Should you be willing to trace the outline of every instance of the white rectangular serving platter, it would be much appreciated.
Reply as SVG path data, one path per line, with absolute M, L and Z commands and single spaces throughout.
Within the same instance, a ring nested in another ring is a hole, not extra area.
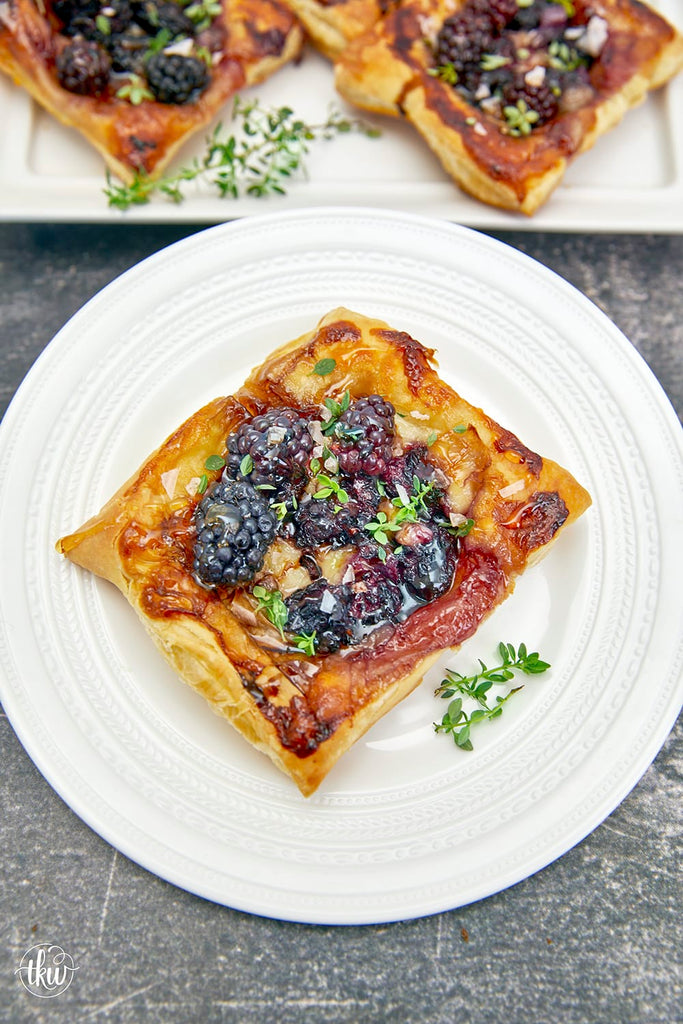
M 180 205 L 161 198 L 124 212 L 109 207 L 104 193 L 105 173 L 101 158 L 77 132 L 58 123 L 6 77 L 0 79 L 0 220 L 37 222 L 214 223 L 249 215 L 307 206 L 365 206 L 387 208 L 441 218 L 473 227 L 518 230 L 653 232 L 671 233 L 683 231 L 683 74 L 627 114 L 623 122 L 571 165 L 563 182 L 544 207 L 531 218 L 488 207 L 466 196 L 454 185 L 410 125 L 391 118 L 364 118 L 382 130 L 379 140 L 355 133 L 313 143 L 306 159 L 306 173 L 288 183 L 287 194 L 281 197 L 222 199 L 206 185 L 190 184 Z M 309 123 L 325 122 L 331 104 L 352 116 L 358 115 L 335 94 L 330 63 L 309 48 L 298 65 L 286 68 L 265 83 L 244 92 L 241 98 L 256 98 L 269 109 L 286 105 Z M 172 165 L 179 168 L 203 152 L 207 131 L 190 140 Z M 683 0 L 661 0 L 655 5 L 676 27 L 683 28 Z M 229 103 L 217 120 L 228 130 L 232 107 Z

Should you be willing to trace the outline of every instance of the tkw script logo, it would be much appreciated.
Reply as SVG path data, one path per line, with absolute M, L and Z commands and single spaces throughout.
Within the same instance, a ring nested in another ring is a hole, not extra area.
M 20 965 L 15 971 L 24 987 L 30 994 L 43 998 L 55 997 L 65 991 L 69 986 L 77 969 L 71 956 L 58 945 L 45 942 L 34 945 L 23 955 Z

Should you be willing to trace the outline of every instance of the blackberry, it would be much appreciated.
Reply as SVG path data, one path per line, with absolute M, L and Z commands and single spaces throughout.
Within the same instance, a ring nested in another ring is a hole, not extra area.
M 343 478 L 343 486 L 356 506 L 359 518 L 363 518 L 363 524 L 375 516 L 380 502 L 381 496 L 376 481 L 364 475 L 360 475 L 349 479 Z
M 539 117 L 535 125 L 541 125 L 556 116 L 559 108 L 558 98 L 545 81 L 541 85 L 534 86 L 527 83 L 523 76 L 515 76 L 511 82 L 503 87 L 503 104 L 515 106 L 519 100 L 524 101 L 529 109 L 537 112 Z
M 99 96 L 107 89 L 111 64 L 110 57 L 97 43 L 77 38 L 64 48 L 57 58 L 56 63 L 57 76 L 61 86 L 68 91 L 81 95 Z
M 394 428 L 394 406 L 378 394 L 356 399 L 337 421 L 330 436 L 330 446 L 338 460 L 341 471 L 352 476 L 362 473 L 372 476 L 380 476 L 384 473 L 387 461 L 391 458 L 392 445 L 395 433 Z
M 487 13 L 491 20 L 495 32 L 499 34 L 514 18 L 517 15 L 519 8 L 518 0 L 473 0 L 473 7 L 479 10 Z
M 457 560 L 457 542 L 444 530 L 436 526 L 429 528 L 422 526 L 421 531 L 424 537 L 428 529 L 431 533 L 431 538 L 412 545 L 403 545 L 398 559 L 401 582 L 410 596 L 419 602 L 430 602 L 446 592 L 451 586 Z
M 151 56 L 145 65 L 148 84 L 156 99 L 161 103 L 182 105 L 199 95 L 207 86 L 209 79 L 206 63 L 197 58 L 183 56 L 179 54 L 166 54 L 162 52 Z
M 149 43 L 148 37 L 138 32 L 128 32 L 112 37 L 107 41 L 107 47 L 112 63 L 112 69 L 116 72 L 144 75 L 144 62 Z
M 384 477 L 387 487 L 387 492 L 393 497 L 398 496 L 397 483 L 412 496 L 415 476 L 422 484 L 433 483 L 434 489 L 427 497 L 428 502 L 437 502 L 439 497 L 437 477 L 434 466 L 428 462 L 428 448 L 424 445 L 416 445 L 409 448 L 401 455 L 391 459 L 387 466 Z
M 517 0 L 470 0 L 455 14 L 445 20 L 437 37 L 435 52 L 435 66 L 452 65 L 457 74 L 457 86 L 474 94 L 482 80 L 481 60 L 484 53 L 507 57 L 512 55 L 511 42 L 499 35 L 518 12 Z
M 104 38 L 103 34 L 99 29 L 94 18 L 80 15 L 76 15 L 64 29 L 64 34 L 72 38 L 78 37 L 92 41 L 102 43 Z
M 294 513 L 292 521 L 296 543 L 303 549 L 315 549 L 323 545 L 328 545 L 335 549 L 352 543 L 362 531 L 364 526 L 372 518 L 372 513 L 362 513 L 356 501 L 351 500 L 344 504 L 338 504 L 335 498 L 313 499 L 301 503 Z
M 352 594 L 350 587 L 344 584 L 331 585 L 322 577 L 288 597 L 285 602 L 288 612 L 286 631 L 291 635 L 315 633 L 316 651 L 320 653 L 333 653 L 350 641 L 352 628 L 350 613 Z
M 195 33 L 194 24 L 178 4 L 167 0 L 143 0 L 143 2 L 136 4 L 134 16 L 136 21 L 149 35 L 154 36 L 160 31 L 165 29 L 173 39 L 178 36 L 193 37 Z
M 234 433 L 228 437 L 225 475 L 237 480 L 242 476 L 240 468 L 246 455 L 250 457 L 249 481 L 255 486 L 274 487 L 278 495 L 291 484 L 305 484 L 309 456 L 315 444 L 307 428 L 308 420 L 296 409 L 282 407 L 254 417 L 246 422 Z
M 484 15 L 468 18 L 463 11 L 445 20 L 437 36 L 435 52 L 435 65 L 440 66 L 451 64 L 457 70 L 459 83 L 468 66 L 478 65 L 484 52 L 489 52 L 493 44 L 492 26 L 489 18 Z
M 234 585 L 251 579 L 262 566 L 265 554 L 275 535 L 276 520 L 267 503 L 248 482 L 218 481 L 211 486 L 198 505 L 195 514 L 196 535 L 193 569 L 196 578 L 203 586 Z
M 368 561 L 361 559 L 352 562 L 357 582 L 352 585 L 353 594 L 349 611 L 353 626 L 354 640 L 359 642 L 368 630 L 385 622 L 394 622 L 398 620 L 403 603 L 403 595 L 399 584 L 393 579 L 391 568 L 375 559 Z

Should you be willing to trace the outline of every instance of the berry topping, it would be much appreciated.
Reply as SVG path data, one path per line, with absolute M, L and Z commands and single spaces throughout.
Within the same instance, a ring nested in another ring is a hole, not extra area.
M 99 96 L 107 89 L 111 64 L 108 54 L 96 43 L 78 37 L 64 48 L 57 58 L 56 65 L 58 80 L 64 89 L 80 95 Z
M 325 399 L 329 416 L 323 420 L 293 407 L 278 407 L 249 418 L 227 437 L 225 453 L 211 469 L 224 468 L 220 481 L 212 485 L 195 510 L 194 576 L 204 586 L 248 584 L 264 566 L 265 552 L 278 534 L 289 566 L 306 572 L 310 581 L 292 592 L 293 575 L 280 593 L 278 554 L 268 565 L 270 584 L 251 587 L 260 612 L 277 628 L 288 645 L 310 656 L 331 654 L 343 647 L 358 645 L 381 626 L 401 623 L 418 607 L 444 594 L 452 584 L 458 557 L 460 533 L 452 527 L 442 502 L 447 479 L 431 461 L 425 444 L 402 445 L 394 432 L 394 407 L 377 394 L 351 401 L 348 390 L 340 401 Z
M 88 0 L 63 0 L 53 5 L 53 11 L 61 23 L 63 34 L 72 37 L 79 36 L 106 46 L 110 40 L 128 29 L 133 20 L 133 8 L 129 0 L 113 0 L 105 4 Z
M 586 21 L 588 9 L 574 13 L 570 5 L 556 0 L 530 0 L 522 5 L 516 0 L 466 0 L 465 4 L 442 24 L 434 48 L 434 66 L 430 73 L 451 85 L 484 113 L 498 119 L 501 131 L 510 136 L 524 136 L 555 118 L 559 111 L 578 108 L 589 102 L 593 93 L 588 81 L 580 76 L 601 53 L 607 38 L 607 23 L 595 14 Z
M 211 486 L 198 505 L 195 514 L 196 535 L 193 570 L 196 578 L 203 586 L 212 587 L 222 584 L 233 585 L 250 580 L 262 566 L 265 554 L 275 535 L 276 519 L 264 498 L 248 482 L 218 481 Z
M 237 479 L 247 476 L 254 487 L 274 488 L 275 492 L 290 491 L 290 483 L 305 483 L 308 462 L 314 443 L 308 428 L 308 419 L 295 409 L 283 407 L 254 417 L 246 422 L 234 433 L 228 437 L 225 475 Z M 263 491 L 271 495 L 274 491 Z
M 56 58 L 57 78 L 64 89 L 83 95 L 100 96 L 108 89 L 119 98 L 137 105 L 144 100 L 156 100 L 163 103 L 179 105 L 194 102 L 209 84 L 210 72 L 205 61 L 197 55 L 203 51 L 218 52 L 225 44 L 225 28 L 217 17 L 221 5 L 211 4 L 211 13 L 197 26 L 184 10 L 184 3 L 171 0 L 52 0 L 51 11 L 62 35 L 72 40 Z M 167 47 L 182 40 L 183 52 L 168 52 Z M 120 79 L 120 75 L 134 76 L 127 82 Z
M 435 467 L 428 460 L 428 450 L 426 446 L 416 445 L 399 456 L 391 459 L 387 466 L 384 478 L 388 493 L 396 497 L 400 491 L 409 493 L 414 489 L 416 478 L 422 486 L 431 484 L 431 489 L 427 498 L 429 503 L 433 503 L 438 500 L 438 493 Z
M 209 78 L 206 64 L 197 58 L 183 56 L 179 54 L 168 54 L 161 52 L 150 57 L 146 65 L 146 73 L 149 86 L 158 102 L 169 104 L 184 104 L 198 96 L 207 86 Z

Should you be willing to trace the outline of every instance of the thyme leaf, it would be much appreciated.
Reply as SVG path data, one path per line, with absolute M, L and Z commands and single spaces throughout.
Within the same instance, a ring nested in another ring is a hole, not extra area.
M 492 71 L 497 70 L 511 63 L 511 58 L 499 54 L 489 53 L 484 53 L 481 58 L 479 66 L 483 71 Z
M 325 376 L 331 374 L 336 367 L 336 360 L 333 358 L 323 358 L 317 362 L 313 368 L 312 373 L 321 376 Z
M 435 489 L 432 482 L 423 483 L 415 474 L 412 481 L 413 489 L 412 497 L 405 492 L 391 499 L 391 503 L 397 510 L 390 519 L 384 511 L 378 511 L 374 520 L 367 522 L 364 527 L 373 537 L 380 547 L 382 560 L 386 561 L 386 551 L 381 550 L 389 543 L 390 534 L 398 532 L 404 524 L 420 522 L 420 512 L 428 512 L 426 501 L 427 496 Z M 387 494 L 383 487 L 379 494 Z
M 431 68 L 427 72 L 430 76 L 438 78 L 448 84 L 454 86 L 458 83 L 458 73 L 454 65 L 450 61 L 441 65 Z
M 284 627 L 288 618 L 288 610 L 279 590 L 268 590 L 263 586 L 259 584 L 254 586 L 252 592 L 258 603 L 257 610 L 263 613 L 268 620 L 274 625 L 284 640 Z

